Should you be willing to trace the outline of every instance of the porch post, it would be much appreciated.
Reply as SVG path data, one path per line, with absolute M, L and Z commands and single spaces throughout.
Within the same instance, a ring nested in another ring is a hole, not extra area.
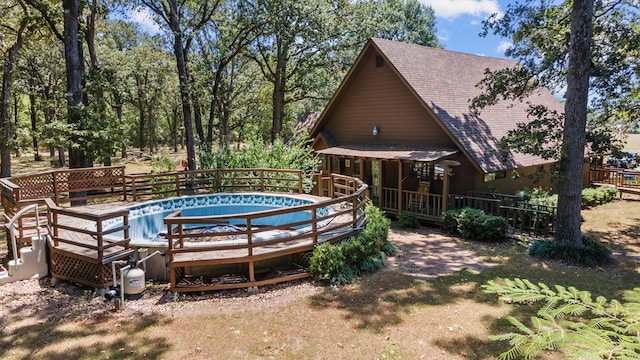
M 443 182 L 442 205 L 442 214 L 448 210 L 448 201 L 450 177 L 450 172 L 452 172 L 452 167 L 458 166 L 460 165 L 459 161 L 451 160 L 445 160 L 441 162 L 444 167 Z
M 399 214 L 401 210 L 402 212 L 402 190 L 403 192 L 402 185 L 402 180 L 403 164 L 401 159 L 398 163 L 398 191 L 397 206 L 398 212 Z
M 442 194 L 442 213 L 446 212 L 448 209 L 448 205 L 449 183 L 449 166 L 445 164 L 444 165 L 443 183 Z

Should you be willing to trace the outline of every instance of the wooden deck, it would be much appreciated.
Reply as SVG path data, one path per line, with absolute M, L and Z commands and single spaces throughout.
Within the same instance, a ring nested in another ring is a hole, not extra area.
M 592 185 L 601 186 L 614 186 L 620 193 L 620 197 L 624 194 L 629 194 L 640 195 L 640 171 L 608 167 L 601 167 L 601 168 L 590 169 L 590 181 Z
M 26 205 L 38 202 L 46 213 L 46 227 L 49 233 L 50 269 L 54 277 L 98 288 L 110 287 L 113 280 L 111 262 L 135 256 L 137 244 L 131 244 L 129 233 L 128 208 L 140 202 L 126 200 L 142 200 L 157 196 L 159 186 L 165 195 L 181 195 L 223 192 L 283 192 L 301 197 L 312 197 L 302 193 L 302 173 L 294 170 L 252 169 L 225 169 L 159 174 L 125 176 L 121 167 L 110 167 L 53 171 L 14 178 L 0 179 L 0 191 L 6 215 L 10 217 Z M 166 246 L 172 291 L 198 291 L 258 286 L 296 279 L 307 276 L 305 268 L 298 265 L 308 259 L 315 245 L 325 241 L 337 241 L 357 233 L 365 223 L 364 210 L 367 186 L 358 179 L 334 174 L 329 177 L 330 196 L 307 205 L 232 216 L 245 219 L 247 230 L 234 234 L 222 234 L 198 236 L 184 231 L 185 224 L 219 222 L 221 217 L 186 217 L 176 214 L 165 218 L 167 229 L 166 242 L 159 242 L 159 247 Z M 308 211 L 313 217 L 309 220 L 273 226 L 251 226 L 258 218 L 284 214 L 295 211 Z M 36 225 L 28 219 L 21 219 L 16 228 L 26 244 Z M 202 268 L 214 268 L 217 280 L 209 284 L 191 281 L 193 276 L 202 276 Z M 278 261 L 284 259 L 295 267 L 291 269 L 283 269 Z M 89 205 L 65 207 L 61 204 L 76 204 L 81 201 L 94 201 Z M 320 208 L 332 207 L 333 211 L 323 215 Z M 271 268 L 270 275 L 263 274 Z M 218 276 L 219 271 L 228 272 Z

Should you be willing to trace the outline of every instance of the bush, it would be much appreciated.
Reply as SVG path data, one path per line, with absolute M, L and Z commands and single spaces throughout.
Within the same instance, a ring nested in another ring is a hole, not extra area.
M 385 218 L 381 210 L 369 203 L 366 208 L 367 224 L 360 234 L 337 244 L 323 243 L 315 248 L 310 260 L 309 273 L 318 279 L 327 281 L 332 285 L 343 285 L 351 282 L 354 276 L 371 273 L 385 266 L 385 257 L 395 254 L 395 247 L 388 240 L 389 220 Z
M 457 232 L 465 239 L 476 239 L 480 232 L 482 232 L 482 223 L 486 214 L 483 210 L 476 209 L 470 208 L 463 208 L 459 214 L 457 218 Z
M 481 219 L 480 230 L 477 236 L 477 240 L 487 242 L 500 241 L 505 239 L 508 229 L 509 225 L 507 219 L 497 216 L 486 215 Z
M 599 186 L 601 187 L 589 188 L 583 189 L 582 194 L 582 209 L 586 208 L 601 205 L 612 201 L 616 199 L 619 194 L 618 190 L 612 187 L 606 186 Z
M 457 233 L 457 228 L 458 224 L 457 219 L 460 215 L 461 209 L 456 209 L 454 210 L 449 210 L 443 213 L 442 216 L 441 229 L 449 234 L 453 234 Z
M 613 187 L 607 186 L 601 186 L 599 187 L 582 189 L 582 208 L 586 208 L 601 205 L 615 200 L 619 195 L 618 190 Z M 557 207 L 558 196 L 549 194 L 547 191 L 539 188 L 533 189 L 526 188 L 516 193 L 516 196 L 522 199 L 522 201 L 532 204 Z
M 542 260 L 554 260 L 563 262 L 572 265 L 593 267 L 598 266 L 608 265 L 612 263 L 611 251 L 598 242 L 587 237 L 583 237 L 583 241 L 584 247 L 580 248 L 558 242 L 551 239 L 538 240 L 532 243 L 529 249 L 529 255 Z
M 420 224 L 417 218 L 414 213 L 408 212 L 403 211 L 398 214 L 398 222 L 400 226 L 399 227 L 412 229 L 417 228 L 421 225 Z
M 199 165 L 201 169 L 229 168 L 260 168 L 301 170 L 303 174 L 303 188 L 305 192 L 310 192 L 314 187 L 312 175 L 317 169 L 320 160 L 319 156 L 307 142 L 307 137 L 301 135 L 294 138 L 288 144 L 279 139 L 272 144 L 268 144 L 256 136 L 248 139 L 241 148 L 236 150 L 224 145 L 215 152 L 205 147 L 200 148 L 198 153 Z
M 353 272 L 347 263 L 341 247 L 327 243 L 323 243 L 316 247 L 313 252 L 308 270 L 313 275 L 317 278 L 323 280 L 327 280 L 333 285 L 341 285 L 350 283 L 353 278 Z
M 487 214 L 482 210 L 469 208 L 464 208 L 457 210 L 450 210 L 444 213 L 442 217 L 442 226 L 443 230 L 449 233 L 457 233 L 463 238 L 469 240 L 476 240 L 488 242 L 505 240 L 508 228 L 508 224 L 507 220 L 499 216 L 495 216 Z

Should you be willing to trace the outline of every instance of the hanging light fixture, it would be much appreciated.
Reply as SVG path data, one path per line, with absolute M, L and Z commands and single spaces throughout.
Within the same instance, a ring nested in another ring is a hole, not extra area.
M 377 136 L 379 132 L 379 130 L 377 126 L 374 126 L 372 130 L 372 132 L 373 136 Z

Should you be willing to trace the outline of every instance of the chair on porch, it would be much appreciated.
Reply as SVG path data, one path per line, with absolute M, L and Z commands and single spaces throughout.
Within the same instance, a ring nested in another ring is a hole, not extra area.
M 420 181 L 418 188 L 417 193 L 410 194 L 408 206 L 408 210 L 416 212 L 423 212 L 427 210 L 428 205 L 429 181 Z

